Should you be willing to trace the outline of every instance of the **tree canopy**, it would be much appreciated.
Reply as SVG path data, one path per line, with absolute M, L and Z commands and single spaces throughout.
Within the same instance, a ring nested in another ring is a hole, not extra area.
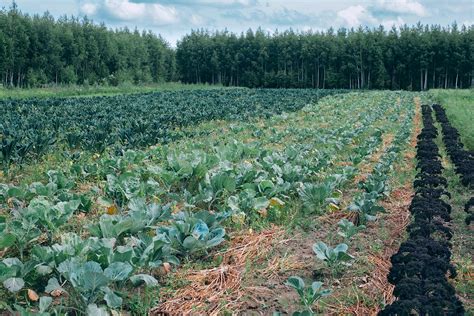
M 174 80 L 175 71 L 174 52 L 165 40 L 151 32 L 132 31 L 126 28 L 112 31 L 102 24 L 98 25 L 86 18 L 80 19 L 73 17 L 61 17 L 56 21 L 48 12 L 41 16 L 23 14 L 14 3 L 9 10 L 0 10 L 0 65 L 1 83 L 6 86 L 28 87 L 54 83 L 75 84 L 93 83 L 114 85 L 126 81 L 136 83 L 169 81 Z
M 433 26 L 418 24 L 411 27 L 405 25 L 399 28 L 394 27 L 388 31 L 383 28 L 331 29 L 325 32 L 297 32 L 290 30 L 280 33 L 269 34 L 259 29 L 254 32 L 250 30 L 240 36 L 226 31 L 210 33 L 204 30 L 194 31 L 184 37 L 177 45 L 176 59 L 178 72 L 181 80 L 190 83 L 220 83 L 226 85 L 232 85 L 254 87 L 300 87 L 366 89 L 399 89 L 420 90 L 432 88 L 467 88 L 472 85 L 474 58 L 472 53 L 474 45 L 474 27 L 453 25 L 449 27 Z
M 62 17 L 56 20 L 47 12 L 43 16 L 23 14 L 14 3 L 11 8 L 0 10 L 0 82 L 5 86 L 29 87 L 50 84 L 105 84 L 114 85 L 124 82 L 140 83 L 172 81 L 180 80 L 185 83 L 204 83 L 251 87 L 378 89 L 393 89 L 424 90 L 432 88 L 468 88 L 472 86 L 474 71 L 474 25 L 459 26 L 455 23 L 450 26 L 428 25 L 403 26 L 386 30 L 381 26 L 377 28 L 332 29 L 322 32 L 298 32 L 291 30 L 271 34 L 260 29 L 239 34 L 225 31 L 194 30 L 179 40 L 174 50 L 161 36 L 149 31 L 132 31 L 126 28 L 113 30 L 86 18 Z

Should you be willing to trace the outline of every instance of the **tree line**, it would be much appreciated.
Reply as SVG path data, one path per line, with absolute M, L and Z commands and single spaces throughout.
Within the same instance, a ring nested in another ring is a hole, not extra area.
M 394 27 L 389 30 L 383 28 L 331 29 L 319 32 L 297 32 L 290 30 L 271 34 L 260 29 L 239 34 L 225 31 L 194 30 L 177 42 L 177 48 L 172 48 L 162 37 L 151 32 L 132 31 L 127 28 L 113 30 L 86 18 L 62 17 L 56 20 L 47 12 L 43 16 L 23 14 L 14 3 L 9 9 L 0 9 L 0 82 L 3 86 L 30 87 L 54 84 L 105 84 L 114 85 L 124 82 L 140 83 L 174 81 L 193 83 L 221 84 L 227 86 L 309 88 L 386 89 L 426 90 L 432 88 L 470 88 L 474 80 L 474 27 L 454 24 L 448 27 L 422 25 Z
M 270 34 L 259 29 L 255 33 L 251 30 L 239 35 L 226 31 L 210 33 L 204 30 L 193 31 L 178 42 L 176 54 L 177 70 L 182 81 L 189 83 L 219 83 L 225 85 L 232 85 L 254 87 L 296 87 L 366 89 L 394 89 L 425 90 L 431 88 L 470 88 L 473 81 L 474 49 L 474 26 L 459 26 L 455 24 L 446 27 L 417 24 L 415 27 L 404 26 L 386 31 L 383 27 L 329 30 L 325 32 L 295 32 L 291 30 Z
M 21 12 L 15 3 L 8 10 L 0 8 L 0 83 L 4 86 L 29 87 L 51 84 L 106 84 L 115 85 L 121 82 L 128 81 L 135 83 L 171 81 L 176 80 L 175 61 L 175 53 L 164 39 L 150 32 L 132 31 L 126 28 L 117 30 L 109 30 L 104 24 L 98 25 L 86 18 L 80 19 L 73 17 L 62 17 L 56 20 L 48 13 L 41 16 L 37 15 L 30 16 Z

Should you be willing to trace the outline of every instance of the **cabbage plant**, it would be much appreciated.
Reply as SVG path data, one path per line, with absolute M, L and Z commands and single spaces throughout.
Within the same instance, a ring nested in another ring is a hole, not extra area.
M 318 259 L 323 261 L 327 266 L 330 270 L 333 277 L 339 275 L 344 265 L 350 265 L 350 261 L 355 258 L 348 253 L 348 245 L 344 243 L 339 244 L 333 248 L 321 241 L 316 242 L 318 243 L 313 244 L 313 249 Z
M 305 310 L 301 312 L 297 312 L 293 315 L 312 315 L 314 312 L 312 308 L 313 304 L 318 300 L 331 294 L 331 290 L 322 288 L 323 283 L 318 281 L 312 283 L 312 285 L 307 287 L 303 279 L 297 276 L 292 276 L 287 280 L 286 285 L 296 290 L 300 298 L 300 302 L 305 308 Z

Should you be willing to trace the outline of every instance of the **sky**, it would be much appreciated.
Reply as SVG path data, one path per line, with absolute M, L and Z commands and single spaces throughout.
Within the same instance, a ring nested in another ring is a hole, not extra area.
M 381 25 L 387 28 L 405 24 L 411 25 L 418 23 L 448 25 L 455 21 L 459 24 L 474 25 L 474 0 L 370 0 L 358 1 L 336 0 L 188 0 L 15 0 L 21 11 L 31 14 L 41 14 L 48 10 L 55 18 L 63 15 L 86 16 L 98 23 L 104 22 L 108 27 L 115 28 L 127 26 L 132 29 L 149 30 L 161 35 L 174 47 L 178 40 L 193 29 L 224 30 L 240 33 L 250 28 L 254 30 L 260 27 L 264 30 L 272 33 L 276 30 L 285 30 L 290 29 L 302 31 L 314 30 L 312 31 L 326 30 L 330 27 L 356 27 L 360 25 L 371 27 Z M 0 7 L 9 7 L 12 0 L 0 0 Z

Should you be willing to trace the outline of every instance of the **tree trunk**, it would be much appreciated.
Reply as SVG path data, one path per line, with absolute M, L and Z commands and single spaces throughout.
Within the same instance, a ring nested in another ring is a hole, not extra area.
M 459 70 L 457 70 L 455 82 L 455 89 L 458 89 L 458 82 L 459 74 Z
M 365 81 L 364 83 L 365 76 L 363 64 L 362 54 L 362 50 L 360 50 L 360 70 L 361 80 L 360 87 L 361 89 L 362 87 L 363 89 Z
M 323 66 L 323 87 L 321 88 L 325 89 L 325 83 L 326 75 L 325 66 Z
M 370 76 L 371 78 L 371 73 L 370 68 L 368 72 L 367 84 L 367 88 L 370 89 L 370 85 L 371 81 L 370 78 L 371 80 Z
M 427 90 L 427 85 L 428 73 L 428 69 L 425 69 L 425 74 L 424 85 L 424 89 L 422 90 Z
M 317 73 L 317 79 L 316 81 L 317 87 L 319 90 L 320 82 L 319 84 L 320 78 L 320 63 L 318 58 L 318 64 L 317 68 L 318 66 Z
M 446 67 L 445 72 L 445 80 L 444 89 L 447 89 L 448 83 L 448 72 Z
M 303 83 L 304 79 L 304 61 L 302 58 L 301 63 L 301 80 Z
M 432 78 L 433 86 L 432 85 L 433 89 L 436 88 L 436 70 L 434 64 L 433 66 L 433 78 L 432 76 L 433 80 Z
M 420 69 L 420 91 L 424 90 L 423 89 L 423 71 L 424 70 Z

